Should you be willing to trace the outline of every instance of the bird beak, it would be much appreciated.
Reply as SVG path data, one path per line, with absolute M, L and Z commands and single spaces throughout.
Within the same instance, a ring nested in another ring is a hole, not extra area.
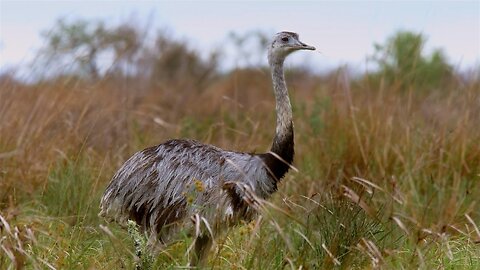
M 303 50 L 315 50 L 316 48 L 312 46 L 311 46 L 299 41 L 299 45 L 300 45 L 298 48 L 298 49 Z

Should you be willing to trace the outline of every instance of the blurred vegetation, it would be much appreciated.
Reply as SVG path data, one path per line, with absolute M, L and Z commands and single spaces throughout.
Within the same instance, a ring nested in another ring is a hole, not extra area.
M 231 32 L 228 37 L 232 44 L 233 44 L 236 57 L 235 62 L 236 67 L 261 66 L 264 61 L 271 35 L 268 33 L 258 30 L 254 30 L 243 33 Z
M 191 48 L 186 42 L 178 41 L 167 35 L 159 33 L 156 39 L 154 47 L 149 50 L 144 57 L 144 60 L 151 59 L 151 81 L 156 85 L 164 83 L 171 87 L 178 88 L 187 88 L 191 91 L 195 91 L 202 90 L 218 76 L 218 52 L 211 53 L 206 59 L 202 59 L 201 54 L 197 51 Z
M 453 78 L 453 69 L 440 49 L 435 49 L 430 56 L 424 55 L 424 50 L 426 39 L 424 35 L 406 31 L 400 31 L 388 38 L 385 44 L 375 44 L 375 52 L 373 59 L 379 67 L 379 71 L 375 76 L 383 79 L 391 85 L 395 85 L 399 89 L 405 91 L 409 88 L 413 88 L 417 91 L 426 90 L 435 90 L 442 89 L 442 84 L 448 83 Z
M 377 48 L 378 73 L 352 79 L 341 69 L 326 75 L 318 75 L 303 67 L 290 68 L 286 74 L 293 106 L 296 132 L 296 166 L 300 173 L 290 172 L 280 185 L 279 190 L 264 206 L 261 218 L 231 229 L 224 237 L 220 237 L 208 265 L 214 269 L 480 269 L 480 207 L 480 166 L 480 82 L 478 76 L 460 78 L 439 51 L 427 57 L 423 55 L 424 37 L 415 33 L 399 32 Z M 43 65 L 43 79 L 28 83 L 16 80 L 14 74 L 0 75 L 0 269 L 133 269 L 136 263 L 135 247 L 125 230 L 113 224 L 107 226 L 97 215 L 100 196 L 114 173 L 125 160 L 136 151 L 174 137 L 189 137 L 227 149 L 251 152 L 264 152 L 271 143 L 275 125 L 274 104 L 269 73 L 256 58 L 260 56 L 265 35 L 258 32 L 232 35 L 231 41 L 238 50 L 239 68 L 225 71 L 219 68 L 221 51 L 204 55 L 187 41 L 178 39 L 161 31 L 152 35 L 131 23 L 112 26 L 84 21 L 69 22 L 61 21 L 45 37 L 47 41 L 36 64 Z M 184 240 L 169 246 L 147 263 L 154 269 L 177 269 L 188 264 L 186 252 L 192 240 L 186 236 Z M 107 68 L 99 63 L 108 55 Z
M 115 26 L 108 27 L 102 22 L 93 22 L 82 20 L 72 21 L 58 20 L 53 29 L 42 34 L 46 42 L 44 46 L 40 51 L 39 58 L 44 60 L 41 64 L 46 64 L 53 73 L 45 73 L 49 78 L 59 76 L 75 76 L 96 81 L 110 77 L 140 77 L 161 88 L 174 87 L 187 87 L 191 90 L 201 89 L 217 75 L 218 60 L 219 52 L 213 52 L 204 60 L 200 53 L 188 45 L 186 41 L 177 40 L 165 32 L 159 31 L 154 38 L 153 45 L 148 39 L 148 31 L 128 22 Z M 191 85 L 179 84 L 183 81 L 191 83 Z M 181 80 L 186 77 L 189 80 Z
M 70 22 L 61 19 L 57 21 L 54 28 L 47 32 L 42 33 L 45 40 L 45 46 L 41 50 L 41 56 L 46 57 L 49 63 L 56 65 L 74 65 L 74 69 L 67 68 L 68 72 L 77 73 L 87 76 L 95 80 L 99 79 L 100 73 L 98 64 L 99 58 L 103 56 L 107 53 L 113 53 L 110 70 L 117 70 L 122 63 L 132 63 L 134 58 L 141 48 L 141 33 L 133 27 L 127 24 L 122 24 L 118 26 L 107 28 L 103 22 L 92 22 L 81 20 Z M 60 66 L 58 71 L 65 70 L 64 66 Z

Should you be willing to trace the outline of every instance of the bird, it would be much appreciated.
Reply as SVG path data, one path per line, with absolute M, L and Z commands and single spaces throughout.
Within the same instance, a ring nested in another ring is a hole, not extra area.
M 267 199 L 278 189 L 277 185 L 289 170 L 294 159 L 294 129 L 292 108 L 284 75 L 284 62 L 287 56 L 296 51 L 305 50 L 316 50 L 314 47 L 301 42 L 297 33 L 286 31 L 275 34 L 268 48 L 268 61 L 271 71 L 273 90 L 275 98 L 276 127 L 270 151 L 263 153 L 248 153 L 225 150 L 215 146 L 188 139 L 172 139 L 156 146 L 150 147 L 136 153 L 128 159 L 114 175 L 103 194 L 100 204 L 100 216 L 123 225 L 130 220 L 135 222 L 138 226 L 151 240 L 161 246 L 169 245 L 183 229 L 195 231 L 195 235 L 190 264 L 194 266 L 203 265 L 212 246 L 213 240 L 224 230 L 241 222 L 251 220 L 259 213 L 248 199 L 250 194 L 261 199 Z

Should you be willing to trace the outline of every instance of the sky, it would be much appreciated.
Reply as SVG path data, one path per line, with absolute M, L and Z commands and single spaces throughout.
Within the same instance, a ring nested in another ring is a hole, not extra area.
M 424 34 L 427 38 L 426 53 L 431 52 L 435 48 L 442 49 L 450 62 L 459 70 L 480 66 L 480 1 L 291 1 L 136 1 L 18 1 L 0 0 L 0 71 L 15 66 L 27 66 L 43 43 L 40 33 L 53 27 L 57 19 L 64 18 L 68 20 L 83 19 L 101 20 L 111 25 L 131 20 L 154 29 L 167 29 L 176 37 L 188 40 L 193 45 L 207 54 L 211 49 L 224 48 L 229 32 L 244 33 L 253 30 L 260 30 L 270 33 L 287 30 L 299 33 L 301 40 L 318 48 L 321 53 L 315 55 L 298 53 L 290 61 L 294 63 L 305 63 L 314 68 L 327 69 L 346 64 L 353 68 L 361 70 L 366 68 L 368 56 L 374 53 L 373 43 L 382 43 L 397 30 L 408 30 Z M 233 63 L 232 56 L 227 53 L 223 61 Z

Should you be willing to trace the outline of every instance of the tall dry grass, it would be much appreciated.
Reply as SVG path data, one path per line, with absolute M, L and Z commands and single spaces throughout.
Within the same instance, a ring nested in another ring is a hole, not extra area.
M 211 261 L 212 268 L 278 269 L 303 267 L 310 269 L 337 267 L 346 269 L 368 267 L 453 267 L 474 268 L 480 265 L 478 248 L 480 216 L 478 201 L 480 197 L 480 86 L 478 81 L 455 81 L 443 89 L 422 94 L 412 88 L 407 93 L 399 91 L 395 86 L 367 80 L 350 80 L 341 72 L 325 78 L 292 71 L 287 77 L 294 108 L 296 135 L 296 166 L 300 172 L 290 172 L 271 201 L 270 213 L 256 222 L 231 231 L 220 243 Z M 53 268 L 57 269 L 131 267 L 135 262 L 128 238 L 119 228 L 101 229 L 102 221 L 96 217 L 99 197 L 114 171 L 134 152 L 173 137 L 189 137 L 230 149 L 261 152 L 268 149 L 274 130 L 274 103 L 268 70 L 238 70 L 215 80 L 202 92 L 188 89 L 146 86 L 131 79 L 90 82 L 66 78 L 29 85 L 7 81 L 0 83 L 0 247 L 0 268 Z M 168 247 L 152 264 L 158 267 L 175 267 L 185 264 L 184 252 L 190 240 Z

